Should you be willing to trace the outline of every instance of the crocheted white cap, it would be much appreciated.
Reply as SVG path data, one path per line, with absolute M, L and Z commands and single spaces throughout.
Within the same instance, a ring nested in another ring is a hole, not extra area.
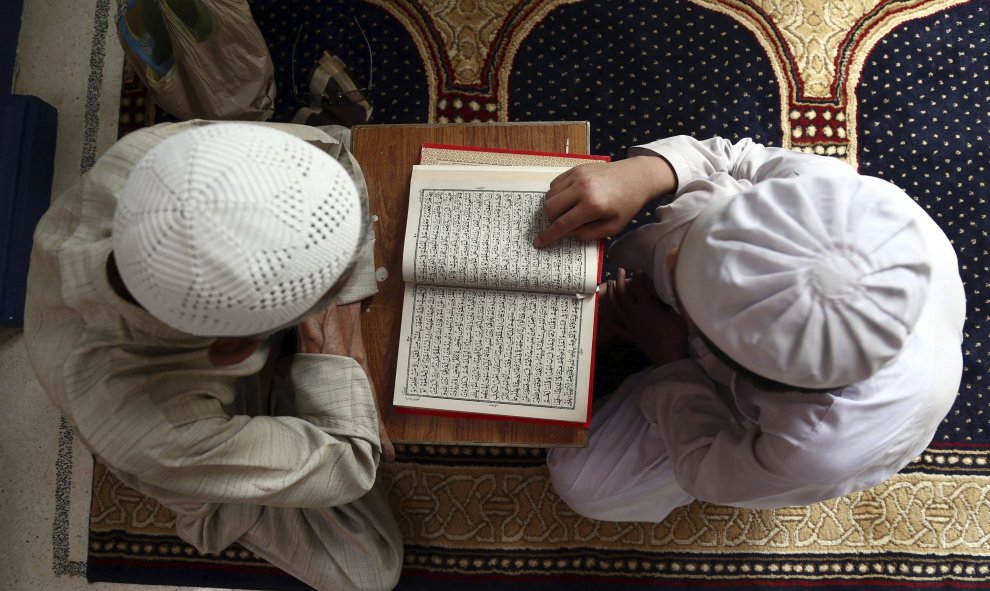
M 915 325 L 927 296 L 931 271 L 926 245 L 914 216 L 920 212 L 914 202 L 896 187 L 877 178 L 850 176 L 834 177 L 799 177 L 762 182 L 752 190 L 712 204 L 695 219 L 682 243 L 674 278 L 682 307 L 701 332 L 734 361 L 756 374 L 789 385 L 810 388 L 833 388 L 859 382 L 869 377 L 899 353 Z
M 290 323 L 309 310 L 337 283 L 358 251 L 365 221 L 359 194 L 346 171 L 330 155 L 285 132 L 258 125 L 218 123 L 183 131 L 157 144 L 143 156 L 125 182 L 113 220 L 112 245 L 120 275 L 131 294 L 152 315 L 177 330 L 199 336 L 248 336 L 263 333 Z

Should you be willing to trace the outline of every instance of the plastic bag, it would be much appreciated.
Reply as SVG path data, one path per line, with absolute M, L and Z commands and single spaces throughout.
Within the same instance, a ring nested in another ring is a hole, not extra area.
M 152 98 L 163 110 L 180 119 L 247 120 L 267 120 L 273 114 L 275 93 L 274 70 L 268 48 L 252 16 L 247 0 L 124 0 L 117 15 L 117 31 L 127 59 L 147 87 Z

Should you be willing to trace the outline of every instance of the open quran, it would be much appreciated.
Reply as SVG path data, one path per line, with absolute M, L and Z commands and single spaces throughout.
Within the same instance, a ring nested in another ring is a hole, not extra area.
M 523 420 L 554 421 L 586 425 L 589 418 L 601 245 L 567 237 L 542 250 L 532 246 L 533 239 L 550 223 L 542 209 L 549 183 L 567 167 L 503 166 L 441 164 L 413 167 L 403 257 L 404 298 L 393 403 L 399 412 L 456 413 Z

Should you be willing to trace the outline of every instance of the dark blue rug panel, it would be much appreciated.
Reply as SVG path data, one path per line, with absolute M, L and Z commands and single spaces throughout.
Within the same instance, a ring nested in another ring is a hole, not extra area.
M 412 38 L 396 19 L 382 9 L 358 0 L 309 1 L 305 0 L 251 0 L 252 13 L 269 47 L 275 67 L 277 91 L 274 121 L 289 121 L 300 107 L 307 106 L 307 98 L 298 96 L 308 91 L 309 76 L 324 50 L 336 54 L 351 68 L 355 82 L 364 92 L 374 107 L 371 123 L 421 123 L 427 121 L 428 95 L 424 67 Z
M 522 43 L 510 79 L 510 119 L 515 121 L 586 120 L 591 122 L 591 152 L 623 158 L 629 146 L 683 133 L 703 138 L 717 135 L 732 139 L 750 137 L 764 144 L 780 145 L 782 137 L 779 122 L 779 90 L 769 59 L 753 35 L 731 18 L 696 6 L 684 0 L 632 0 L 620 2 L 587 1 L 556 8 Z
M 959 399 L 937 434 L 935 444 L 987 447 L 990 442 L 990 396 L 987 392 L 990 349 L 990 290 L 988 221 L 990 190 L 990 71 L 987 39 L 990 35 L 990 3 L 977 0 L 901 26 L 877 45 L 865 66 L 858 91 L 860 170 L 865 174 L 881 177 L 900 186 L 923 206 L 947 234 L 956 250 L 967 295 L 967 317 L 964 347 L 964 369 Z

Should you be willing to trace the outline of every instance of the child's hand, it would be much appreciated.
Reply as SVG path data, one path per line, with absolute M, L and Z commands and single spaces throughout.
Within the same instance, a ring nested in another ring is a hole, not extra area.
M 303 320 L 297 327 L 298 339 L 297 346 L 299 352 L 346 356 L 355 359 L 362 367 L 369 378 L 368 383 L 378 411 L 378 424 L 382 460 L 389 463 L 395 459 L 395 449 L 387 431 L 385 420 L 371 380 L 361 328 L 361 311 L 360 302 L 338 306 L 334 302 L 323 310 Z
M 589 163 L 580 165 L 558 176 L 551 184 L 546 196 L 544 209 L 552 224 L 534 240 L 534 246 L 541 249 L 564 236 L 573 236 L 583 240 L 594 240 L 616 233 L 624 227 L 650 199 L 672 191 L 676 188 L 676 176 L 667 161 L 662 158 L 650 156 L 638 156 L 610 163 Z
M 602 313 L 603 333 L 619 336 L 633 342 L 656 366 L 687 358 L 688 326 L 684 319 L 655 295 L 652 285 L 652 279 L 645 274 L 639 273 L 627 280 L 624 269 L 619 269 L 617 279 L 608 281 L 602 297 Z
M 326 308 L 302 320 L 297 327 L 297 350 L 302 353 L 312 353 L 345 356 L 352 356 L 351 351 L 355 335 L 355 328 L 353 320 L 347 315 L 340 315 L 337 305 L 332 303 Z

